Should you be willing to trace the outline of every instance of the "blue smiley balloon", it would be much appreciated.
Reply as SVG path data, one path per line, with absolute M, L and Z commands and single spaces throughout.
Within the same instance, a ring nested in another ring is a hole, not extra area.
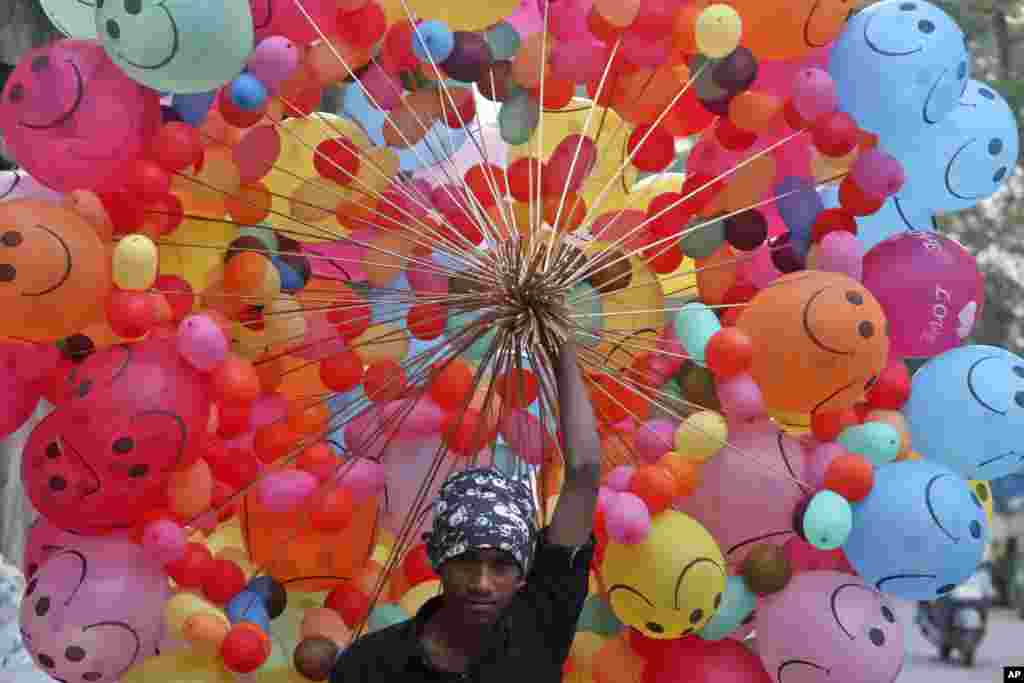
M 131 78 L 151 88 L 178 94 L 200 93 L 216 89 L 240 74 L 253 47 L 254 27 L 248 0 L 221 0 L 206 2 L 194 0 L 97 0 L 96 27 L 99 37 L 111 59 Z
M 835 81 L 841 109 L 852 115 L 860 127 L 878 135 L 884 144 L 939 122 L 953 110 L 967 82 L 968 56 L 964 33 L 950 17 L 938 7 L 922 0 L 884 0 L 854 15 L 834 44 L 829 58 L 829 71 Z
M 1004 349 L 992 346 L 976 345 L 957 348 L 931 359 L 916 372 L 912 380 L 911 396 L 903 409 L 914 448 L 923 458 L 949 467 L 967 479 L 990 480 L 1024 469 L 1024 449 L 1021 445 L 1021 436 L 1024 432 L 1024 359 Z
M 895 462 L 877 469 L 871 493 L 863 500 L 853 505 L 853 528 L 842 550 L 851 565 L 865 581 L 884 593 L 908 600 L 933 600 L 949 592 L 958 584 L 972 575 L 982 558 L 988 534 L 985 511 L 963 478 L 944 466 L 923 460 Z

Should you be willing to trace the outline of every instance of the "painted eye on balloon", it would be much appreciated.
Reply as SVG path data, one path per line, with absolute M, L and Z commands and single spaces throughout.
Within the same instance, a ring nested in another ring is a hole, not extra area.
M 67 660 L 73 662 L 79 662 L 85 659 L 86 653 L 83 648 L 76 646 L 70 646 L 66 648 L 64 655 Z
M 996 183 L 1002 182 L 1006 175 L 1007 171 L 1007 167 L 1003 166 L 998 169 L 993 176 L 993 182 Z
M 916 10 L 917 6 L 916 4 L 911 2 L 907 2 L 900 5 L 899 9 L 902 11 L 912 11 Z
M 877 647 L 884 646 L 886 640 L 884 632 L 880 628 L 874 627 L 869 630 L 868 635 L 870 641 Z
M 23 237 L 21 233 L 17 231 L 12 230 L 10 231 L 6 231 L 0 238 L 0 242 L 4 246 L 13 248 L 18 246 L 23 242 Z
M 883 617 L 887 622 L 891 623 L 895 623 L 895 618 L 894 614 L 891 609 L 887 606 L 883 605 L 881 608 L 881 613 Z
M 125 12 L 130 15 L 138 15 L 141 11 L 141 0 L 125 0 L 124 7 L 125 5 Z
M 999 138 L 994 138 L 989 141 L 988 147 L 988 151 L 990 155 L 995 156 L 1001 153 L 1003 149 L 1003 141 Z
M 976 539 L 980 539 L 982 532 L 982 528 L 980 522 L 975 520 L 970 523 L 969 527 L 971 536 Z
M 7 264 L 0 264 L 0 282 L 10 282 L 16 280 L 17 270 L 13 265 Z
M 1020 407 L 1024 407 L 1024 391 L 1020 391 L 1015 393 L 1015 401 Z
M 12 86 L 9 92 L 8 97 L 9 101 L 15 104 L 19 103 L 24 99 L 25 89 L 21 83 L 17 83 Z
M 863 304 L 864 302 L 863 296 L 859 293 L 855 291 L 850 291 L 846 293 L 846 299 L 850 304 L 858 306 Z
M 134 440 L 129 437 L 121 437 L 114 441 L 112 449 L 115 453 L 123 454 L 130 452 L 134 447 Z
M 918 22 L 918 28 L 922 33 L 929 34 L 933 33 L 935 29 L 935 24 L 928 20 L 922 20 Z
M 993 92 L 986 88 L 980 88 L 978 92 L 983 97 L 990 100 L 994 100 L 995 96 Z
M 1015 375 L 1021 378 L 1024 378 L 1024 366 L 1014 366 L 1012 370 Z
M 56 441 L 49 443 L 46 448 L 45 453 L 46 457 L 51 460 L 57 460 L 61 455 L 61 449 L 59 443 Z
M 34 593 L 37 587 L 38 583 L 38 579 L 32 579 L 28 584 L 26 588 L 25 597 L 29 597 Z

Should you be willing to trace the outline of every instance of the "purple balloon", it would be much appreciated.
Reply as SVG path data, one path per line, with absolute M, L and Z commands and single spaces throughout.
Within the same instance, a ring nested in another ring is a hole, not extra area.
M 290 40 L 283 36 L 271 36 L 261 41 L 256 47 L 247 62 L 247 68 L 250 73 L 257 78 L 272 92 L 276 91 L 280 84 L 289 78 L 297 68 L 301 60 L 298 47 Z
M 985 295 L 984 282 L 974 257 L 955 241 L 939 234 L 927 232 L 906 232 L 894 236 L 878 244 L 865 255 L 863 263 L 863 284 L 880 302 L 888 321 L 892 355 L 899 357 L 932 357 L 959 346 L 970 335 L 982 313 Z

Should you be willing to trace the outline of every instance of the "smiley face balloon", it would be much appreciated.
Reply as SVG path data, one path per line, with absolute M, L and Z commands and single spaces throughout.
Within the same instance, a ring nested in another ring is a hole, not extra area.
M 1024 448 L 1021 444 L 1021 435 L 1024 431 L 1024 359 L 1002 348 L 982 345 L 972 345 L 951 350 L 928 361 L 913 376 L 910 398 L 903 408 L 914 448 L 923 458 L 946 466 L 968 479 L 992 480 L 1021 470 L 1024 466 Z
M 125 76 L 94 41 L 68 39 L 26 52 L 8 79 L 0 96 L 0 128 L 13 155 L 21 166 L 40 182 L 61 192 L 83 189 L 110 191 L 119 189 L 129 165 L 141 155 L 160 126 L 161 117 L 158 93 L 141 86 Z
M 179 94 L 199 93 L 213 90 L 233 79 L 240 73 L 254 46 L 253 19 L 248 0 L 223 0 L 208 3 L 191 0 L 102 0 L 96 12 L 96 28 L 104 47 L 112 60 L 134 80 L 152 88 Z
M 38 568 L 29 578 L 20 610 L 20 622 L 25 644 L 39 668 L 57 680 L 97 683 L 117 683 L 123 673 L 146 658 L 154 656 L 163 633 L 163 607 L 169 593 L 167 577 L 159 566 L 128 538 L 115 535 L 98 538 L 80 537 L 55 533 L 51 536 L 55 542 L 46 546 Z
M 104 300 L 111 286 L 110 259 L 94 227 L 77 214 L 58 204 L 26 199 L 0 202 L 0 307 L 5 312 L 0 318 L 0 335 L 36 341 L 51 341 L 71 335 L 102 316 Z
M 840 34 L 850 12 L 848 0 L 795 0 L 785 3 L 764 2 L 760 0 L 730 0 L 729 4 L 739 13 L 744 26 L 743 45 L 752 51 L 758 59 L 786 60 L 801 56 L 808 52 L 828 45 Z
M 872 490 L 865 499 L 853 505 L 853 528 L 843 550 L 851 565 L 864 580 L 883 592 L 906 600 L 934 600 L 946 594 L 971 575 L 981 560 L 987 540 L 986 512 L 964 479 L 944 466 L 924 460 L 894 462 L 877 469 Z
M 96 0 L 40 0 L 39 3 L 46 15 L 57 29 L 65 35 L 72 38 L 93 39 L 97 38 L 95 23 Z
M 674 639 L 697 632 L 713 616 L 721 602 L 727 578 L 724 559 L 718 545 L 708 531 L 693 519 L 675 510 L 666 510 L 653 518 L 649 534 L 643 542 L 631 546 L 612 542 L 608 544 L 601 569 L 612 610 L 621 621 L 653 639 Z
M 778 278 L 758 293 L 739 318 L 737 326 L 752 338 L 756 350 L 751 372 L 762 391 L 766 405 L 773 410 L 810 413 L 820 410 L 833 411 L 849 407 L 859 401 L 873 384 L 886 362 L 889 344 L 886 321 L 882 308 L 872 294 L 858 282 L 843 274 L 818 271 L 803 271 Z
M 59 528 L 84 534 L 100 534 L 112 529 L 127 528 L 164 499 L 169 475 L 186 457 L 208 425 L 210 402 L 204 377 L 178 355 L 174 338 L 156 338 L 132 345 L 116 346 L 94 353 L 71 369 L 67 379 L 71 396 L 34 428 L 25 447 L 21 473 L 27 495 L 40 513 Z
M 846 683 L 893 683 L 901 673 L 904 660 L 904 626 L 897 617 L 896 607 L 887 597 L 852 575 L 829 571 L 814 571 L 794 576 L 784 590 L 763 600 L 758 612 L 758 655 L 775 683 L 824 683 L 831 681 Z
M 885 144 L 937 123 L 952 112 L 967 83 L 968 55 L 964 33 L 944 11 L 925 0 L 885 0 L 867 8 L 853 16 L 835 43 L 830 54 L 829 71 L 835 81 L 841 109 L 854 117 L 860 127 L 878 135 Z

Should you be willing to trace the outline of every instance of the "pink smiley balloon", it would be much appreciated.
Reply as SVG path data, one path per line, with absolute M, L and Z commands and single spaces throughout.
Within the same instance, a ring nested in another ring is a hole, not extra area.
M 897 620 L 895 608 L 889 599 L 854 576 L 838 572 L 818 571 L 795 575 L 783 591 L 760 601 L 757 618 L 758 652 L 766 669 L 776 683 L 892 683 L 901 672 L 904 660 L 904 625 Z
M 145 554 L 141 548 L 123 536 L 79 537 L 51 528 L 33 530 L 34 535 L 49 541 L 33 551 L 40 559 L 39 567 L 29 577 L 20 613 L 20 624 L 25 645 L 39 668 L 57 680 L 96 683 L 116 683 L 124 672 L 146 658 L 158 654 L 158 645 L 164 636 L 163 607 L 169 595 L 168 580 L 162 569 Z
M 0 129 L 17 163 L 44 185 L 62 192 L 80 189 L 108 191 L 117 189 L 128 166 L 142 154 L 146 145 L 156 132 L 161 122 L 159 94 L 129 79 L 107 56 L 101 45 L 92 40 L 61 40 L 25 53 L 8 79 L 0 97 Z
M 701 485 L 691 496 L 678 502 L 677 507 L 704 525 L 717 540 L 730 567 L 737 568 L 752 548 L 763 542 L 781 546 L 794 536 L 794 510 L 807 494 L 798 482 L 802 481 L 805 457 L 802 444 L 780 431 L 768 418 L 751 423 L 731 423 L 729 429 L 729 446 L 722 449 L 701 467 Z

